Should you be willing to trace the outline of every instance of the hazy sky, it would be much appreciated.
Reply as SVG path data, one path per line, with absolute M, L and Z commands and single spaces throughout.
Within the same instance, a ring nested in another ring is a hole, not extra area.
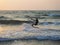
M 0 10 L 60 10 L 60 0 L 0 0 Z

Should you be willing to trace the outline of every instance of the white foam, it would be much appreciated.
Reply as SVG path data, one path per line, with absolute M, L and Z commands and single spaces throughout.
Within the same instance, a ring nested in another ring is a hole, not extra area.
M 51 36 L 56 35 L 60 35 L 60 34 L 59 30 L 57 33 L 57 31 L 53 31 L 47 30 L 45 28 L 45 32 L 44 30 L 32 27 L 30 24 L 25 24 L 24 22 L 23 27 L 25 27 L 22 31 L 16 30 L 6 30 L 4 34 L 0 34 L 0 37 L 7 38 L 20 38 L 28 36 Z

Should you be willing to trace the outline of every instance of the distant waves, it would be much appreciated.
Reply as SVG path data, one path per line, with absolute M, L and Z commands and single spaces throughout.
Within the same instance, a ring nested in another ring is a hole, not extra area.
M 26 21 L 14 20 L 0 20 L 0 24 L 18 24 L 29 23 L 33 23 L 30 21 Z
M 31 23 L 32 25 L 33 21 L 29 21 L 17 20 L 0 20 L 0 24 L 20 24 L 27 23 Z M 60 22 L 39 22 L 39 25 L 60 25 Z

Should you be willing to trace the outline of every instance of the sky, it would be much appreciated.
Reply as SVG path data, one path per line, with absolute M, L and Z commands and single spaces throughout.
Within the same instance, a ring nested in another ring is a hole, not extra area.
M 60 10 L 60 0 L 0 0 L 0 10 Z

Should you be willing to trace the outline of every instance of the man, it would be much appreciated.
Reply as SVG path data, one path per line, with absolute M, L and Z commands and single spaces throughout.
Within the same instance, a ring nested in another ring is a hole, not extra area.
M 34 19 L 34 24 L 33 22 L 32 26 L 35 25 L 35 26 L 38 25 L 39 22 L 37 17 L 35 21 Z

